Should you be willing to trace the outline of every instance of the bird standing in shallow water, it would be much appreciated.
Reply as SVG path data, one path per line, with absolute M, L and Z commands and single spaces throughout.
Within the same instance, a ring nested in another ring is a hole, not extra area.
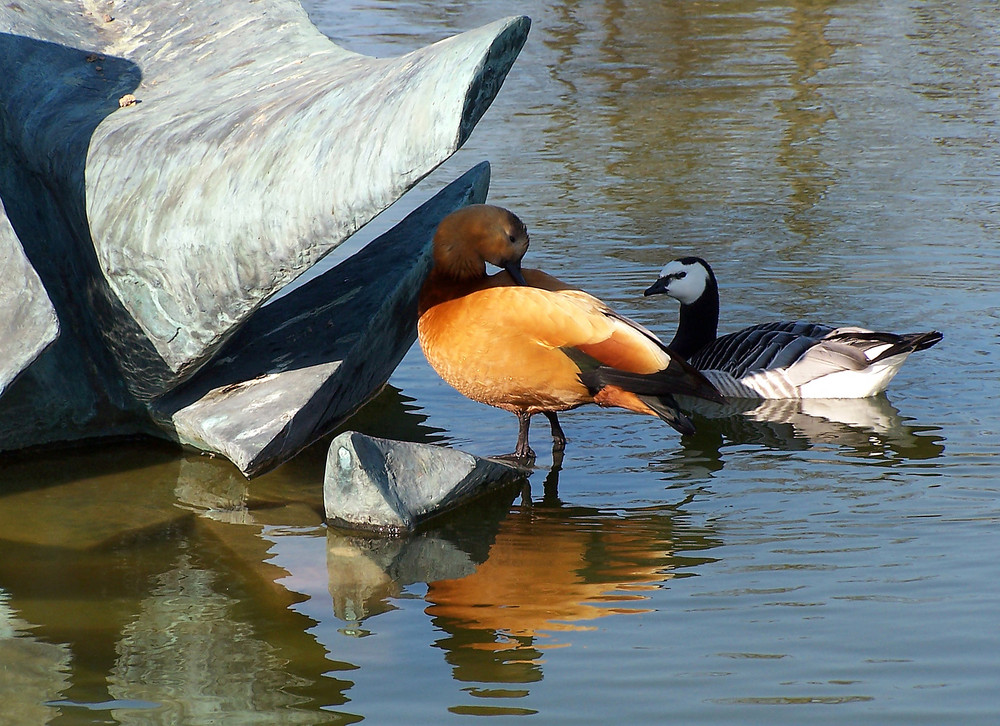
M 717 338 L 720 305 L 717 281 L 709 264 L 699 256 L 672 260 L 663 267 L 656 282 L 645 291 L 645 295 L 666 294 L 681 302 L 678 329 L 669 347 L 700 370 L 726 395 L 733 398 L 789 399 L 800 398 L 863 398 L 883 392 L 910 353 L 932 347 L 944 337 L 937 331 L 908 334 L 878 332 L 856 327 L 832 327 L 793 321 L 755 325 Z
M 447 216 L 438 226 L 433 243 L 433 266 L 419 296 L 418 338 L 427 361 L 445 381 L 469 398 L 515 413 L 520 429 L 513 457 L 523 462 L 535 458 L 527 440 L 531 415 L 542 412 L 551 424 L 554 450 L 562 450 L 566 441 L 556 413 L 590 402 L 657 416 L 682 433 L 694 433 L 693 425 L 678 407 L 671 394 L 687 394 L 721 402 L 721 395 L 699 372 L 668 350 L 654 335 L 585 292 L 574 289 L 542 271 L 520 268 L 530 240 L 523 222 L 506 209 L 489 205 L 472 205 Z M 504 269 L 487 276 L 486 262 Z

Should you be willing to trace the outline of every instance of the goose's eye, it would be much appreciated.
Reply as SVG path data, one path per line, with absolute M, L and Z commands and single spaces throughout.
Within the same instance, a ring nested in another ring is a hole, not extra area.
M 679 280 L 685 278 L 687 274 L 684 270 L 675 274 L 675 278 Z

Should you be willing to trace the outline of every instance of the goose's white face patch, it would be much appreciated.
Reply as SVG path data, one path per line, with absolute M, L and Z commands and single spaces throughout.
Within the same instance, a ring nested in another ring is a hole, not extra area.
M 683 305 L 688 305 L 697 301 L 703 295 L 708 283 L 708 271 L 699 263 L 684 264 L 678 260 L 673 260 L 665 265 L 660 273 L 660 278 L 665 280 L 666 286 L 666 294 L 676 299 Z

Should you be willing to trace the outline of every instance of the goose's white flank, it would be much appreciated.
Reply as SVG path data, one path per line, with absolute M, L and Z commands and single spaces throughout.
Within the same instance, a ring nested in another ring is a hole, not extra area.
M 668 347 L 702 372 L 726 397 L 776 399 L 803 398 L 864 398 L 883 392 L 910 353 L 932 347 L 944 337 L 939 331 L 905 334 L 874 331 L 856 327 L 834 327 L 795 321 L 758 324 L 718 337 L 719 293 L 716 278 L 709 264 L 699 256 L 674 259 L 663 267 L 657 280 L 645 291 L 645 295 L 665 294 L 681 302 L 677 332 Z

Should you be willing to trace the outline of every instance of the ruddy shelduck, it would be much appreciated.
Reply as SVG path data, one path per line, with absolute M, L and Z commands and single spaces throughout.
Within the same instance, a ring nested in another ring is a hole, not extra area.
M 445 381 L 468 398 L 515 413 L 520 424 L 514 458 L 523 461 L 535 458 L 527 440 L 531 415 L 542 413 L 550 421 L 554 450 L 562 450 L 566 442 L 556 413 L 590 403 L 657 416 L 683 434 L 694 433 L 690 420 L 680 411 L 672 394 L 688 394 L 720 402 L 724 398 L 701 373 L 670 351 L 654 334 L 614 311 L 598 299 L 539 270 L 520 268 L 529 244 L 528 232 L 519 218 L 506 209 L 489 205 L 470 205 L 442 219 L 433 239 L 433 266 L 420 292 L 418 338 L 427 361 Z M 488 276 L 486 262 L 504 269 Z

